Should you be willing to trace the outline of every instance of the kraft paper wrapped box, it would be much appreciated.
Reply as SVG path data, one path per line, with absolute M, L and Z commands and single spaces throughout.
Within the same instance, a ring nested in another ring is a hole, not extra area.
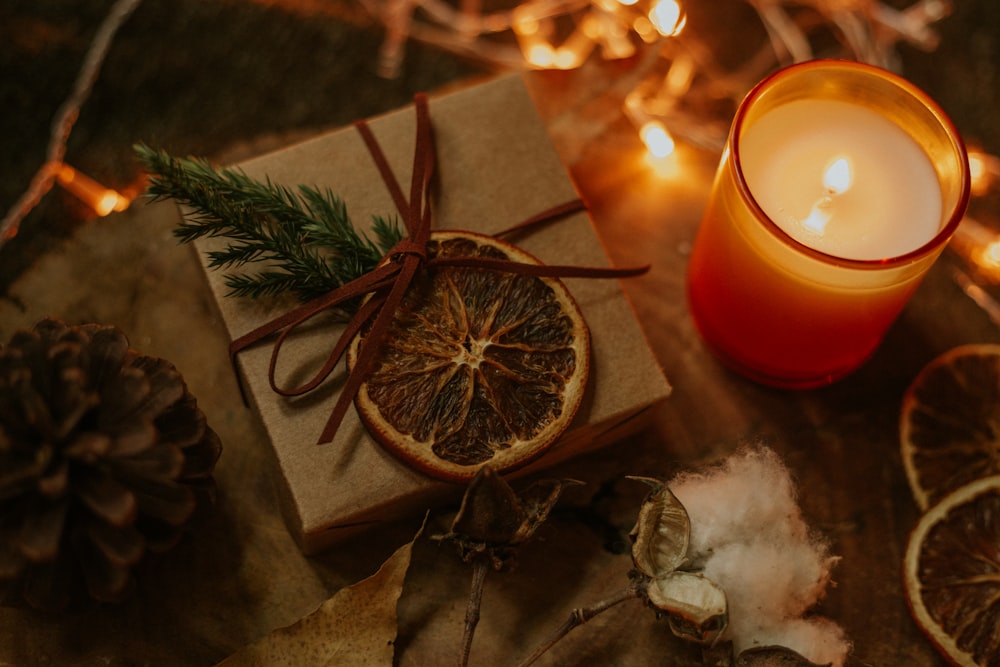
M 292 399 L 274 394 L 267 379 L 272 340 L 266 340 L 238 354 L 238 365 L 247 394 L 270 436 L 284 492 L 287 525 L 305 553 L 315 553 L 360 530 L 382 522 L 419 514 L 448 500 L 459 498 L 465 487 L 435 480 L 407 466 L 370 438 L 353 408 L 349 410 L 332 443 L 316 444 L 347 372 L 341 367 L 317 391 Z M 578 196 L 519 76 L 507 76 L 429 100 L 437 159 L 432 195 L 433 229 L 460 229 L 492 234 Z M 592 332 L 591 376 L 587 394 L 571 428 L 549 451 L 517 474 L 531 473 L 616 440 L 640 427 L 651 407 L 671 392 L 616 279 L 564 279 L 579 305 Z M 375 216 L 397 216 L 392 199 L 356 128 L 349 127 L 238 165 L 249 176 L 293 187 L 300 185 L 328 187 L 345 202 L 353 224 L 363 230 Z M 588 214 L 581 211 L 510 239 L 546 264 L 609 266 Z M 340 333 L 340 325 L 318 322 L 296 330 L 282 350 L 278 365 L 278 385 L 297 386 L 321 366 Z M 415 112 L 409 107 L 368 121 L 404 192 L 409 188 L 415 140 Z M 276 304 L 226 296 L 224 272 L 206 269 L 206 276 L 232 341 L 297 304 L 292 301 Z M 206 253 L 224 241 L 205 238 L 195 243 L 203 264 Z

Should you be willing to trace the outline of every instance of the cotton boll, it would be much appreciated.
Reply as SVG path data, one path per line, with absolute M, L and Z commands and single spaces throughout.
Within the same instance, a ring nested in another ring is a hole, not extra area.
M 767 448 L 744 449 L 728 459 L 718 468 L 708 472 L 682 474 L 670 482 L 670 488 L 686 508 L 694 526 L 692 532 L 692 551 L 707 554 L 722 544 L 731 543 L 744 543 L 754 540 L 763 528 L 773 535 L 776 531 L 788 534 L 787 539 L 802 540 L 808 531 L 801 519 L 792 483 L 786 468 L 775 453 Z
M 726 590 L 729 601 L 731 624 L 744 622 L 773 623 L 800 616 L 813 606 L 822 596 L 829 579 L 830 559 L 823 559 L 805 544 L 790 544 L 784 545 L 756 543 L 752 544 L 730 544 L 714 552 L 705 562 L 703 573 Z
M 797 652 L 816 664 L 830 664 L 839 667 L 843 664 L 851 644 L 841 628 L 831 620 L 821 617 L 788 619 L 782 626 L 773 627 L 770 632 L 760 634 L 756 639 L 756 646 L 777 645 L 786 647 Z M 744 646 L 736 650 L 742 650 L 750 646 Z
M 830 556 L 827 543 L 812 533 L 802 517 L 789 472 L 775 452 L 765 447 L 743 449 L 709 472 L 679 475 L 668 485 L 686 509 L 691 521 L 691 545 L 689 551 L 693 565 L 725 590 L 729 605 L 729 626 L 726 633 L 737 651 L 754 646 L 778 643 L 793 649 L 814 662 L 842 664 L 850 647 L 838 625 L 824 619 L 804 621 L 801 617 L 823 597 L 836 557 Z

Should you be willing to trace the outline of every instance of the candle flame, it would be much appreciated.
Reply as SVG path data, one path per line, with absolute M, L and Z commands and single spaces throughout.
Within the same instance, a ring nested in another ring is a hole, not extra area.
M 832 216 L 830 209 L 836 197 L 849 189 L 852 183 L 852 175 L 849 162 L 845 157 L 840 157 L 832 162 L 825 171 L 823 177 L 823 185 L 825 189 L 825 194 L 813 207 L 808 217 L 801 222 L 803 226 L 814 233 L 822 235 Z
M 834 161 L 826 170 L 823 177 L 823 182 L 824 186 L 830 195 L 838 195 L 843 193 L 850 188 L 852 181 L 852 176 L 850 164 L 846 158 L 841 157 Z

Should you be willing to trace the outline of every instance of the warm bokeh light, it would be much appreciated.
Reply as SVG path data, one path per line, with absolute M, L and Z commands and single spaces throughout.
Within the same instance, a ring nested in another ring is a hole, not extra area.
M 66 164 L 61 164 L 56 172 L 56 180 L 61 187 L 75 196 L 101 216 L 105 216 L 113 212 L 126 210 L 130 203 L 128 199 L 117 192 L 104 186 Z
M 551 67 L 555 61 L 555 51 L 549 44 L 543 43 L 537 43 L 529 47 L 526 56 L 529 63 L 536 67 L 544 68 Z
M 657 158 L 663 158 L 668 156 L 674 152 L 675 148 L 675 143 L 673 139 L 662 124 L 656 121 L 651 121 L 644 124 L 640 130 L 640 137 L 647 148 L 651 155 Z
M 579 60 L 572 49 L 564 48 L 555 49 L 553 56 L 553 64 L 556 68 L 563 69 L 571 69 L 577 67 L 579 64 Z
M 678 2 L 675 0 L 658 0 L 649 13 L 649 18 L 652 23 L 660 34 L 664 36 L 676 36 L 682 31 L 686 23 L 686 16 Z
M 512 29 L 517 35 L 524 36 L 530 36 L 535 35 L 539 32 L 540 26 L 538 21 L 533 19 L 526 19 L 518 21 L 513 24 Z
M 994 268 L 1000 267 L 1000 239 L 983 248 L 983 253 L 981 258 L 984 263 Z
M 981 195 L 988 191 L 996 177 L 1000 177 L 1000 160 L 995 156 L 987 154 L 977 149 L 969 148 L 968 153 L 970 171 L 971 189 L 973 194 Z

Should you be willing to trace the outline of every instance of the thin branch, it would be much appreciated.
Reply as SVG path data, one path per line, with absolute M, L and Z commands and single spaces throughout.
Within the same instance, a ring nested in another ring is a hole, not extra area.
M 546 652 L 578 626 L 585 624 L 599 614 L 623 602 L 641 597 L 644 582 L 643 578 L 631 578 L 627 587 L 614 596 L 588 607 L 574 609 L 566 620 L 547 641 L 542 644 L 522 663 L 520 667 L 528 667 L 536 661 Z
M 466 667 L 470 654 L 474 634 L 480 618 L 480 612 L 485 579 L 486 575 L 490 568 L 489 558 L 482 556 L 473 561 L 473 578 L 465 618 L 465 624 L 462 648 L 459 663 L 460 667 Z
M 77 77 L 70 95 L 60 108 L 53 122 L 45 161 L 34 175 L 28 188 L 0 222 L 0 247 L 17 234 L 21 222 L 48 192 L 52 188 L 57 172 L 63 161 L 70 133 L 80 113 L 80 109 L 89 96 L 117 31 L 138 6 L 142 0 L 117 0 L 97 30 Z

